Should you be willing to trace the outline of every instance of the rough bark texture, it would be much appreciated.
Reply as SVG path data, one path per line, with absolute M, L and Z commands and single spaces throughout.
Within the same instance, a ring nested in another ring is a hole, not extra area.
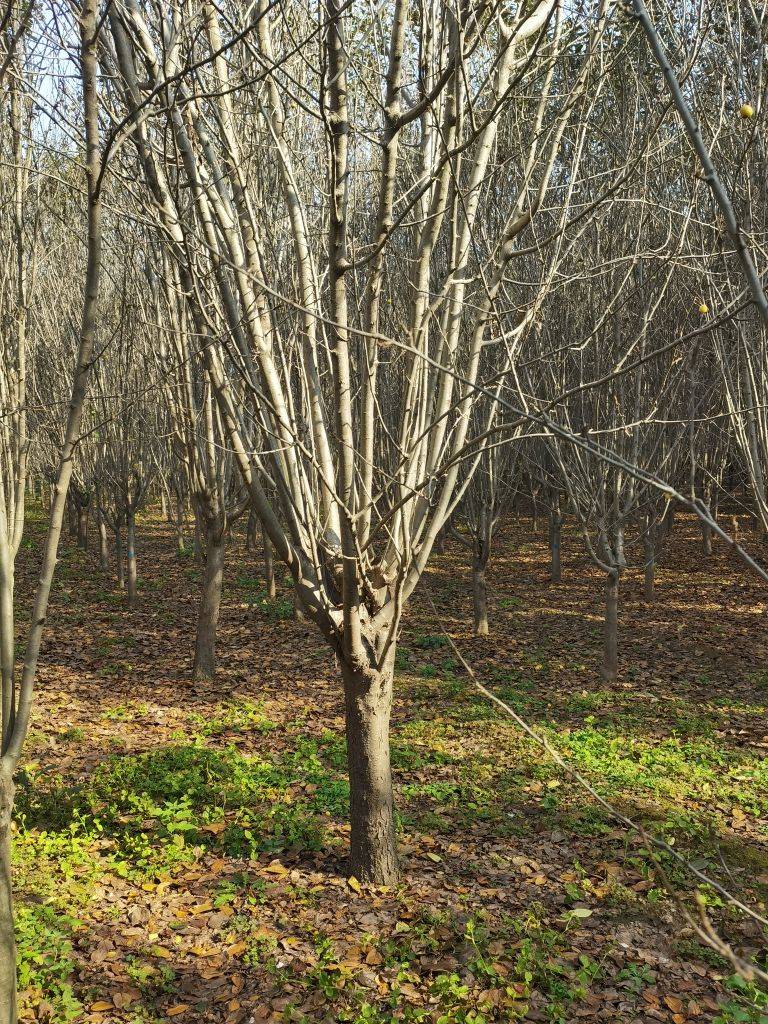
M 203 587 L 198 617 L 193 673 L 194 679 L 210 679 L 214 677 L 216 666 L 216 637 L 219 615 L 223 574 L 225 546 L 223 535 L 219 529 L 212 529 L 208 531 L 207 546 L 207 557 L 203 582 Z
M 619 578 L 617 570 L 606 575 L 605 599 L 604 656 L 602 671 L 603 677 L 606 681 L 612 681 L 616 679 L 618 672 L 618 612 Z
M 13 803 L 13 782 L 8 772 L 0 771 L 0 1021 L 4 1024 L 16 1024 L 17 1018 L 16 995 L 16 955 L 14 933 L 11 875 L 11 814 Z
M 476 564 L 473 567 L 473 593 L 474 627 L 475 635 L 482 636 L 488 635 L 489 631 L 486 576 L 484 567 Z
M 391 665 L 382 672 L 359 672 L 347 666 L 343 667 L 346 713 L 346 730 L 350 788 L 351 849 L 350 856 L 351 872 L 359 879 L 383 885 L 395 884 L 399 876 L 394 827 L 389 741 L 389 726 L 392 700 L 393 674 Z

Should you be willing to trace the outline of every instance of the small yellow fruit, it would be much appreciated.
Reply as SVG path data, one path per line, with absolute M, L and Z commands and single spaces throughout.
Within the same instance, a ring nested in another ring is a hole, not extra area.
M 700 314 L 705 315 L 709 312 L 709 306 L 703 301 L 698 308 Z
M 748 103 L 744 103 L 740 108 L 740 116 L 745 119 L 749 119 L 753 117 L 755 112 L 753 106 Z

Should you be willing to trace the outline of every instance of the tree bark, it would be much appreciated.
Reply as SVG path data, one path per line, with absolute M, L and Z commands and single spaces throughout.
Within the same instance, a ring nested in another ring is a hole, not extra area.
M 487 597 L 487 588 L 485 572 L 485 567 L 476 561 L 473 566 L 473 598 L 474 620 L 474 633 L 478 636 L 486 636 L 489 632 Z
M 127 590 L 128 602 L 131 606 L 135 605 L 137 598 L 137 565 L 135 543 L 135 516 L 133 512 L 129 511 L 126 516 L 126 551 L 127 573 Z
M 103 517 L 99 511 L 98 516 L 99 550 L 99 554 L 100 564 L 103 569 L 108 569 L 109 563 L 107 529 Z
M 701 522 L 702 538 L 702 551 L 705 556 L 711 556 L 712 552 L 712 530 L 709 524 L 705 522 Z
M 254 552 L 256 549 L 256 537 L 257 517 L 254 511 L 251 510 L 248 517 L 246 529 L 245 544 L 245 550 L 248 552 Z
M 14 788 L 10 772 L 0 768 L 0 1021 L 4 1024 L 17 1024 L 16 973 L 16 949 L 15 945 L 11 875 L 11 822 Z
M 68 531 L 70 539 L 76 539 L 78 535 L 78 519 L 76 507 L 74 501 L 70 495 L 67 500 Z
M 434 553 L 440 555 L 445 554 L 446 544 L 446 539 L 447 531 L 445 527 L 442 527 L 437 534 L 433 548 Z
M 216 526 L 207 531 L 207 556 L 198 618 L 193 670 L 193 679 L 211 679 L 215 676 L 216 662 L 216 636 L 219 617 L 225 548 L 223 532 Z
M 616 569 L 606 574 L 605 599 L 604 651 L 602 675 L 606 681 L 612 681 L 617 678 L 618 670 L 618 610 L 619 588 L 619 574 Z
M 15 571 L 13 558 L 4 537 L 0 539 L 5 548 L 0 557 L 0 690 L 2 694 L 2 706 L 0 716 L 0 754 L 4 749 L 13 727 L 14 703 L 14 650 L 15 642 L 14 619 L 14 579 Z
M 193 541 L 193 549 L 194 559 L 198 564 L 202 564 L 203 560 L 203 548 L 199 515 L 196 512 L 195 517 L 195 521 Z
M 388 667 L 382 671 L 357 671 L 348 666 L 343 666 L 346 714 L 346 730 L 350 791 L 350 820 L 351 824 L 350 857 L 351 872 L 360 880 L 383 885 L 395 885 L 399 876 L 394 825 L 389 739 L 389 728 L 393 687 L 393 667 L 391 658 Z
M 122 526 L 119 519 L 115 529 L 115 547 L 116 565 L 117 581 L 119 589 L 124 589 L 126 581 L 125 578 L 125 570 L 123 554 L 123 543 Z
M 176 526 L 177 553 L 180 558 L 183 557 L 185 550 L 184 527 L 184 512 L 182 499 L 177 496 L 176 511 L 176 516 L 175 520 Z
M 78 504 L 77 509 L 77 534 L 78 546 L 83 550 L 88 551 L 88 506 L 85 504 Z
M 268 536 L 262 526 L 263 553 L 265 578 L 266 582 L 267 594 L 268 600 L 274 600 L 276 596 L 276 586 L 274 566 L 274 561 L 272 545 Z M 297 617 L 303 618 L 303 615 Z
M 551 558 L 550 577 L 553 582 L 561 582 L 561 538 L 562 516 L 558 496 L 553 502 L 550 518 L 550 544 Z
M 650 535 L 651 528 L 650 524 L 643 542 L 644 552 L 644 600 L 648 603 L 653 603 L 655 595 L 655 552 L 653 539 Z

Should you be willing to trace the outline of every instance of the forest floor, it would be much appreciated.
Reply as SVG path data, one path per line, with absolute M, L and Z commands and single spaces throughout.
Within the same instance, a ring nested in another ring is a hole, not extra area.
M 403 882 L 392 891 L 363 885 L 348 873 L 342 694 L 332 660 L 313 626 L 291 620 L 287 586 L 274 602 L 265 601 L 259 562 L 237 542 L 229 554 L 219 638 L 220 673 L 212 686 L 191 683 L 190 662 L 200 571 L 191 558 L 177 559 L 170 531 L 158 518 L 145 517 L 139 533 L 140 606 L 132 611 L 93 557 L 64 542 L 44 649 L 33 727 L 18 788 L 15 866 L 24 1019 L 54 1022 L 312 1022 L 482 1024 L 493 1021 L 768 1022 L 768 998 L 735 977 L 729 964 L 699 942 L 653 864 L 643 841 L 615 821 L 503 713 L 476 692 L 444 638 L 444 625 L 480 678 L 530 722 L 600 793 L 765 914 L 768 891 L 768 641 L 766 588 L 721 545 L 704 559 L 695 525 L 682 517 L 658 571 L 657 604 L 643 604 L 639 574 L 629 571 L 621 593 L 621 679 L 608 687 L 599 678 L 602 585 L 575 536 L 565 536 L 562 584 L 549 583 L 545 535 L 532 535 L 530 519 L 511 525 L 489 568 L 491 637 L 472 637 L 470 588 L 464 552 L 454 543 L 427 573 L 440 621 L 421 589 L 409 610 L 398 657 L 393 742 Z M 713 888 L 698 886 L 717 928 L 744 956 L 766 956 L 759 924 L 724 905 Z M 19 615 L 26 616 L 44 524 L 32 519 L 19 574 Z M 692 909 L 695 878 L 664 853 L 664 875 Z

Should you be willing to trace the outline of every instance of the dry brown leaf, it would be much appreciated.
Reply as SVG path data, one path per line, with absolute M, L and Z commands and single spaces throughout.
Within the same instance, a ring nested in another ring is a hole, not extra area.
M 675 1013 L 680 1013 L 683 1009 L 683 1003 L 681 999 L 675 996 L 666 995 L 662 998 L 667 1007 Z

